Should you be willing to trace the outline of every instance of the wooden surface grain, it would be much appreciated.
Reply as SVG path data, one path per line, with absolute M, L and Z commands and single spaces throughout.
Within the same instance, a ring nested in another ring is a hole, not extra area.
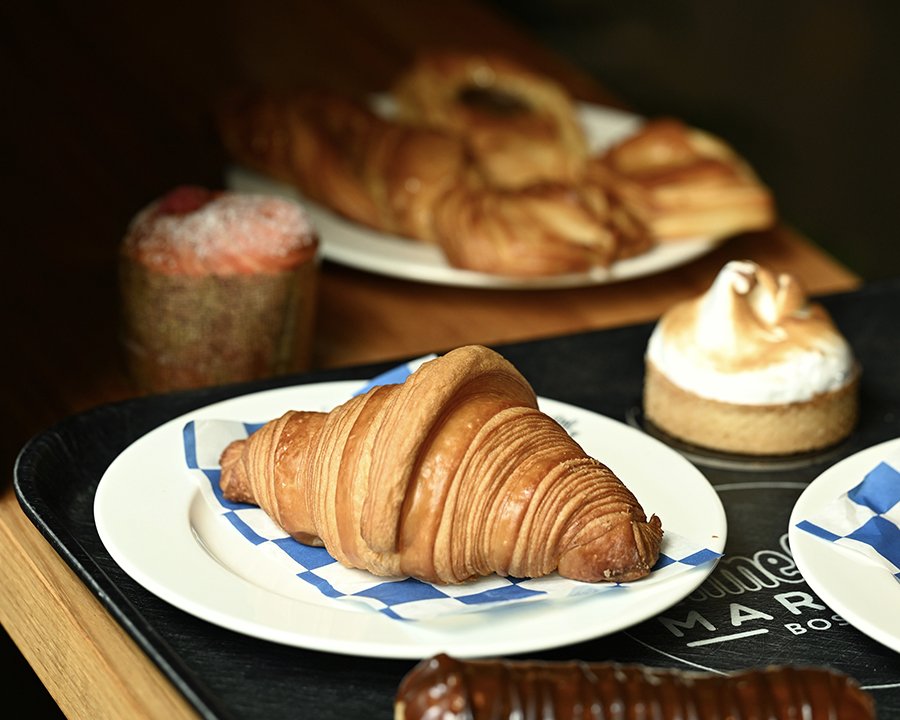
M 67 717 L 106 720 L 149 717 L 186 718 L 196 717 L 196 712 L 181 693 L 160 673 L 156 665 L 144 654 L 68 566 L 59 557 L 19 508 L 11 490 L 7 487 L 0 498 L 0 540 L 4 549 L 2 580 L 0 584 L 0 621 Z M 22 716 L 32 716 L 26 708 Z
M 454 3 L 346 0 L 304 4 L 281 0 L 269 3 L 152 3 L 6 4 L 0 12 L 5 38 L 0 54 L 11 71 L 3 75 L 3 90 L 12 103 L 3 120 L 7 211 L 0 220 L 8 263 L 0 290 L 6 331 L 3 457 L 10 478 L 16 454 L 28 438 L 73 413 L 134 396 L 118 347 L 115 254 L 130 217 L 143 205 L 179 183 L 222 184 L 223 159 L 212 128 L 211 113 L 218 94 L 238 80 L 274 86 L 312 82 L 358 92 L 382 91 L 416 49 L 437 44 L 503 50 L 558 78 L 582 101 L 617 103 L 602 84 L 544 48 L 506 20 L 475 2 L 460 0 Z M 727 259 L 749 258 L 796 275 L 815 294 L 852 289 L 861 280 L 791 228 L 733 238 L 702 259 L 660 275 L 597 287 L 533 292 L 452 288 L 392 279 L 323 263 L 316 325 L 315 362 L 320 369 L 404 357 L 472 342 L 492 344 L 653 320 L 670 304 L 704 290 Z M 177 718 L 193 716 L 192 708 L 100 605 L 23 514 L 8 482 L 0 492 L 0 539 L 6 552 L 0 568 L 0 621 L 69 718 Z
M 326 267 L 323 274 L 317 325 L 316 361 L 320 367 L 334 367 L 415 355 L 472 342 L 492 344 L 651 321 L 674 303 L 705 291 L 718 271 L 729 260 L 747 258 L 776 269 L 794 273 L 812 293 L 821 294 L 849 289 L 858 285 L 858 278 L 802 237 L 784 227 L 769 232 L 748 234 L 730 239 L 709 254 L 682 267 L 653 276 L 588 288 L 533 291 L 426 287 L 413 282 L 393 281 L 345 268 Z

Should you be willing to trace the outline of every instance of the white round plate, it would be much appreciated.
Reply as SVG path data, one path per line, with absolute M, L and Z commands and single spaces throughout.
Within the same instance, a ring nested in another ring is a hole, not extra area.
M 609 268 L 596 268 L 588 272 L 533 278 L 507 277 L 455 268 L 449 265 L 438 247 L 370 229 L 349 220 L 305 198 L 292 187 L 241 167 L 228 168 L 225 179 L 227 187 L 239 191 L 281 195 L 301 202 L 308 211 L 320 236 L 323 258 L 363 271 L 425 283 L 496 289 L 551 289 L 605 284 L 654 274 L 677 267 L 709 252 L 719 245 L 722 239 L 694 238 L 660 244 L 643 254 L 616 262 Z M 588 104 L 579 104 L 579 115 L 593 151 L 597 151 L 633 133 L 644 120 L 639 116 L 612 108 Z
M 372 610 L 325 597 L 314 590 L 279 586 L 266 576 L 265 568 L 247 555 L 246 546 L 200 496 L 200 486 L 183 465 L 182 430 L 189 419 L 265 421 L 291 409 L 327 410 L 351 396 L 362 384 L 351 381 L 304 385 L 249 394 L 203 408 L 163 424 L 125 449 L 104 473 L 95 496 L 94 513 L 98 534 L 113 559 L 138 583 L 170 604 L 212 623 L 248 635 L 288 645 L 352 655 L 419 659 L 441 652 L 467 657 L 516 653 L 556 647 L 616 632 L 649 618 L 675 604 L 695 589 L 715 567 L 715 561 L 641 585 L 641 581 L 583 598 L 562 601 L 545 600 L 415 622 L 399 621 Z M 660 515 L 664 528 L 690 538 L 721 554 L 726 538 L 726 518 L 718 495 L 698 469 L 664 444 L 627 425 L 574 406 L 541 398 L 541 409 L 562 420 L 588 453 L 603 460 L 633 491 L 647 513 Z
M 809 485 L 799 497 L 791 514 L 789 529 L 789 542 L 794 559 L 804 578 L 817 595 L 837 613 L 860 631 L 891 649 L 900 653 L 900 585 L 890 574 L 866 557 L 849 549 L 822 540 L 796 527 L 799 522 L 819 514 L 832 502 L 860 482 L 867 472 L 887 456 L 900 450 L 900 437 L 868 448 L 842 460 L 824 472 Z

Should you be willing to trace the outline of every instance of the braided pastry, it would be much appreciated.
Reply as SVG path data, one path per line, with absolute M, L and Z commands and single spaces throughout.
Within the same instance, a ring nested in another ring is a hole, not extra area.
M 465 346 L 424 364 L 401 385 L 378 386 L 327 413 L 289 412 L 226 448 L 221 459 L 221 487 L 226 499 L 257 504 L 283 529 L 301 542 L 323 544 L 339 563 L 385 576 L 405 575 L 439 583 L 457 583 L 493 573 L 523 577 L 541 577 L 558 570 L 561 576 L 590 582 L 635 580 L 646 575 L 657 560 L 662 536 L 661 521 L 654 515 L 648 522 L 638 501 L 610 469 L 587 455 L 556 421 L 538 409 L 534 391 L 520 373 L 497 353 L 480 346 Z
M 773 201 L 769 190 L 761 183 L 752 170 L 731 148 L 718 138 L 673 119 L 660 119 L 647 122 L 635 133 L 591 160 L 590 174 L 613 193 L 635 215 L 648 227 L 653 237 L 660 241 L 692 237 L 720 238 L 741 232 L 768 228 L 774 221 Z
M 464 140 L 489 183 L 495 187 L 519 188 L 545 181 L 578 181 L 588 154 L 587 142 L 572 99 L 562 86 L 508 58 L 492 54 L 473 54 L 445 51 L 421 54 L 397 80 L 392 90 L 400 118 L 411 123 L 443 128 Z
M 773 720 L 875 720 L 874 700 L 850 677 L 827 668 L 781 666 L 747 670 L 729 675 L 721 675 L 608 663 L 482 660 L 458 660 L 442 654 L 420 662 L 402 680 L 395 697 L 395 720 L 511 720 L 515 718 L 540 718 L 544 720 L 580 720 L 588 718 L 652 718 L 656 720 L 733 720 L 762 718 Z

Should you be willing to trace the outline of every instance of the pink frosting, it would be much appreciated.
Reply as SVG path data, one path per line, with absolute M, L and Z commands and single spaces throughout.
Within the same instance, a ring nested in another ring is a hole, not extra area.
M 297 203 L 281 197 L 232 192 L 221 192 L 183 185 L 142 209 L 131 223 L 123 243 L 123 252 L 155 272 L 196 276 L 264 273 L 272 274 L 289 269 L 314 256 L 319 244 L 305 210 Z

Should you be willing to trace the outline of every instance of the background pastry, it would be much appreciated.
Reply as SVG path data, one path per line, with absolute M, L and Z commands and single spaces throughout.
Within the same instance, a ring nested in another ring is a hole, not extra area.
M 851 433 L 858 416 L 860 370 L 849 345 L 820 304 L 809 301 L 795 277 L 774 273 L 748 261 L 732 261 L 722 269 L 710 289 L 702 296 L 680 303 L 665 313 L 653 330 L 645 355 L 644 410 L 646 419 L 670 435 L 690 443 L 719 450 L 751 454 L 786 454 L 818 449 L 834 444 Z
M 671 118 L 647 121 L 637 131 L 592 160 L 592 171 L 603 177 L 608 186 L 627 208 L 645 223 L 653 237 L 662 242 L 694 237 L 723 238 L 737 233 L 770 228 L 775 220 L 774 202 L 770 191 L 759 179 L 749 165 L 726 143 L 710 134 Z
M 769 226 L 775 218 L 771 195 L 744 161 L 723 141 L 674 120 L 651 121 L 606 151 L 590 148 L 578 105 L 558 83 L 507 58 L 488 53 L 436 51 L 421 54 L 397 77 L 384 104 L 374 103 L 321 90 L 300 90 L 283 94 L 237 91 L 220 107 L 219 133 L 227 154 L 243 166 L 294 186 L 307 198 L 355 222 L 382 232 L 438 245 L 450 267 L 512 277 L 544 277 L 607 268 L 618 261 L 645 253 L 662 241 L 699 238 L 712 239 Z
M 579 120 L 574 101 L 561 85 L 507 57 L 489 53 L 470 53 L 447 51 L 433 51 L 420 54 L 393 84 L 392 95 L 397 105 L 399 118 L 405 122 L 442 128 L 463 140 L 489 183 L 497 187 L 518 188 L 548 181 L 574 182 L 580 178 L 588 153 L 587 140 Z
M 120 285 L 125 353 L 135 382 L 142 391 L 158 392 L 249 380 L 308 368 L 311 360 L 313 317 L 317 288 L 318 239 L 303 209 L 297 203 L 278 197 L 214 191 L 186 185 L 173 190 L 141 210 L 131 222 L 120 248 Z
M 316 91 L 275 96 L 246 92 L 233 94 L 220 112 L 220 133 L 227 152 L 242 165 L 293 185 L 306 197 L 358 223 L 388 233 L 438 245 L 451 266 L 479 272 L 522 277 L 587 271 L 648 250 L 654 242 L 645 228 L 603 184 L 586 177 L 583 182 L 544 181 L 515 188 L 491 182 L 467 148 L 466 140 L 443 127 L 385 119 L 361 104 L 336 94 Z
M 308 91 L 285 94 L 269 94 L 246 91 L 233 93 L 223 104 L 219 116 L 220 135 L 227 152 L 244 166 L 297 187 L 306 197 L 362 225 L 416 240 L 435 242 L 432 219 L 433 206 L 444 193 L 457 184 L 465 166 L 465 149 L 462 141 L 439 129 L 397 123 L 384 118 L 362 103 L 334 92 Z

